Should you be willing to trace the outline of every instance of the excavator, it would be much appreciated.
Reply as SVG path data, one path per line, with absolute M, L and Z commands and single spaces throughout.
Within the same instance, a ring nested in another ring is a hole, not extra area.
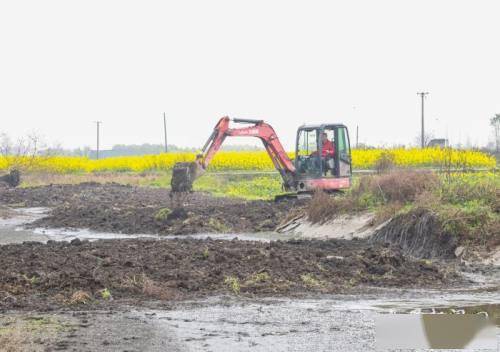
M 283 181 L 283 190 L 288 193 L 282 196 L 294 196 L 310 194 L 317 189 L 327 192 L 337 192 L 350 187 L 352 171 L 349 135 L 347 127 L 342 124 L 328 123 L 316 125 L 303 125 L 298 128 L 296 136 L 295 156 L 294 160 L 290 159 L 274 130 L 269 124 L 261 120 L 235 118 L 231 119 L 227 116 L 220 119 L 194 162 L 181 162 L 174 165 L 171 183 L 171 189 L 173 193 L 191 192 L 194 180 L 205 172 L 213 158 L 227 137 L 255 137 L 261 140 L 275 167 Z M 230 128 L 230 122 L 238 124 L 246 124 L 247 126 L 236 128 Z

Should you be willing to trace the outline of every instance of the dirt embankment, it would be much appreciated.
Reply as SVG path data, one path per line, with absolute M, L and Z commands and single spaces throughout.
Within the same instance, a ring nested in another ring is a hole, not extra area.
M 226 293 L 252 295 L 302 294 L 309 292 L 359 292 L 359 286 L 437 287 L 461 280 L 454 272 L 426 261 L 413 260 L 404 256 L 400 250 L 359 240 L 298 241 L 263 243 L 259 242 L 210 240 L 135 240 L 112 240 L 92 242 L 51 242 L 47 244 L 31 243 L 20 245 L 6 245 L 0 247 L 0 308 L 43 308 L 87 302 L 105 301 L 112 297 L 116 300 L 131 300 L 136 304 L 145 299 L 175 300 L 210 294 Z
M 458 245 L 458 238 L 442 230 L 442 225 L 436 214 L 426 209 L 416 209 L 408 213 L 397 215 L 371 237 L 371 241 L 375 242 L 388 243 L 399 246 L 405 255 L 410 255 L 419 258 L 435 258 L 450 259 L 456 257 L 455 252 Z
M 136 187 L 114 184 L 83 183 L 74 185 L 53 185 L 39 187 L 7 190 L 0 193 L 0 204 L 33 207 L 52 207 L 50 215 L 34 223 L 32 226 L 72 228 L 89 228 L 94 230 L 119 233 L 184 234 L 237 232 L 235 233 L 266 231 L 273 230 L 292 208 L 301 204 L 296 201 L 275 203 L 270 201 L 247 201 L 240 199 L 215 197 L 199 192 L 189 194 L 181 199 L 171 199 L 169 190 L 156 188 Z M 181 203 L 183 209 L 178 209 Z

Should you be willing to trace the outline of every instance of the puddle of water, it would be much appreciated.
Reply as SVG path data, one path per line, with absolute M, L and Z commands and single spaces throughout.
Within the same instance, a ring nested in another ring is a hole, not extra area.
M 474 314 L 387 314 L 375 316 L 375 338 L 377 350 L 400 349 L 484 349 L 494 350 L 497 346 L 496 328 L 485 316 Z
M 16 215 L 14 216 L 3 219 L 0 219 L 0 227 L 11 227 L 20 226 L 34 221 L 43 217 L 50 210 L 47 208 L 35 207 L 37 208 L 19 208 L 9 209 Z
M 205 239 L 210 238 L 218 240 L 231 240 L 236 239 L 250 241 L 257 241 L 268 242 L 274 239 L 284 239 L 284 236 L 278 234 L 273 232 L 266 232 L 255 234 L 204 234 L 182 235 L 163 235 L 141 234 L 123 234 L 100 232 L 87 229 L 68 229 L 42 228 L 28 229 L 23 226 L 43 217 L 50 210 L 46 208 L 22 208 L 13 210 L 17 215 L 6 219 L 0 219 L 0 244 L 17 243 L 21 243 L 25 241 L 47 242 L 48 240 L 61 241 L 70 241 L 77 238 L 83 240 L 95 241 L 101 239 L 120 239 L 145 238 L 163 240 L 193 238 L 194 239 Z
M 438 307 L 420 309 L 418 312 L 424 314 L 433 314 L 474 315 L 480 315 L 486 317 L 495 325 L 500 328 L 500 303 L 494 303 L 492 304 L 480 304 L 465 306 L 460 306 Z
M 437 305 L 430 303 L 428 299 L 418 302 L 409 302 L 374 305 L 379 311 L 376 321 L 376 333 L 377 349 L 423 349 L 427 348 L 438 349 L 465 349 L 469 350 L 482 349 L 497 350 L 497 336 L 500 326 L 500 298 L 498 293 L 484 297 L 451 297 L 448 302 Z
M 56 241 L 70 241 L 77 238 L 81 240 L 85 240 L 94 241 L 102 239 L 116 239 L 139 238 L 153 238 L 155 239 L 159 237 L 155 235 L 141 234 L 136 234 L 132 235 L 111 233 L 97 232 L 85 229 L 72 230 L 68 229 L 38 228 L 33 229 L 33 233 L 43 235 L 47 237 L 48 239 Z
M 380 294 L 372 297 L 340 295 L 317 299 L 273 299 L 247 300 L 239 298 L 218 297 L 184 304 L 168 311 L 154 311 L 155 318 L 164 328 L 174 332 L 177 337 L 186 344 L 188 351 L 233 351 L 237 350 L 266 351 L 304 351 L 308 350 L 329 351 L 361 351 L 376 350 L 376 325 L 378 317 L 385 316 L 390 318 L 401 316 L 409 317 L 419 324 L 421 335 L 426 342 L 432 339 L 435 347 L 445 332 L 442 328 L 433 328 L 432 321 L 423 322 L 422 313 L 439 302 L 465 302 L 470 312 L 491 307 L 498 310 L 498 304 L 487 304 L 483 302 L 500 301 L 500 297 L 487 293 L 475 295 L 424 291 L 414 291 L 399 295 L 395 293 Z M 497 340 L 497 329 L 475 333 L 476 341 L 465 344 L 474 351 L 478 348 L 490 348 Z M 443 306 L 442 309 L 452 309 L 455 305 Z M 413 327 L 405 331 L 413 332 L 417 327 Z M 418 314 L 387 314 L 396 313 L 420 313 Z M 391 304 L 386 304 L 387 299 L 391 299 Z M 483 318 L 485 315 L 470 315 Z M 396 332 L 391 330 L 393 338 Z
M 85 229 L 72 230 L 66 229 L 57 229 L 37 228 L 32 231 L 37 234 L 42 234 L 55 241 L 70 241 L 76 238 L 83 240 L 88 240 L 93 241 L 101 239 L 120 239 L 143 238 L 147 238 L 161 240 L 184 239 L 206 239 L 210 238 L 216 240 L 231 240 L 236 239 L 250 241 L 270 241 L 270 240 L 259 236 L 255 236 L 251 234 L 204 234 L 182 235 L 162 235 L 140 234 L 122 234 L 101 232 Z

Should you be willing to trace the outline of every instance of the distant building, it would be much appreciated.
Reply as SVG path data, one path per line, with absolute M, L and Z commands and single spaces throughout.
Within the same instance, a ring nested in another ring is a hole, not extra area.
M 427 147 L 436 147 L 445 148 L 449 146 L 448 140 L 443 138 L 436 138 L 438 139 L 433 139 L 428 142 Z

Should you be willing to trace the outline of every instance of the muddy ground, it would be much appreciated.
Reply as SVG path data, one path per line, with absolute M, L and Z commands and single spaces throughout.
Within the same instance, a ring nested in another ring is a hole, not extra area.
M 94 230 L 93 241 L 77 239 L 68 242 L 0 244 L 0 350 L 25 351 L 73 350 L 80 351 L 171 351 L 294 350 L 354 351 L 374 349 L 374 314 L 364 306 L 363 300 L 375 299 L 379 304 L 390 305 L 389 297 L 401 299 L 403 291 L 437 303 L 457 292 L 466 292 L 466 300 L 472 302 L 482 295 L 489 302 L 499 301 L 498 269 L 463 265 L 454 254 L 455 245 L 417 236 L 417 242 L 409 240 L 417 233 L 433 234 L 431 218 L 424 218 L 426 226 L 417 221 L 407 221 L 371 238 L 316 240 L 261 241 L 206 239 L 197 239 L 186 236 L 103 240 L 103 232 L 138 234 L 252 233 L 272 230 L 286 218 L 292 219 L 306 205 L 302 202 L 272 202 L 213 197 L 202 193 L 194 193 L 183 199 L 171 199 L 167 190 L 107 184 L 86 183 L 77 185 L 56 185 L 22 189 L 12 189 L 0 191 L 0 218 L 7 218 L 0 234 L 5 237 L 3 243 L 15 242 L 16 237 L 36 238 L 34 229 L 18 229 L 22 222 L 14 221 L 24 207 L 49 207 L 50 213 L 27 226 L 54 228 L 88 228 Z M 423 240 L 422 253 L 413 250 Z M 185 211 L 175 210 L 183 202 Z M 353 302 L 341 303 L 350 296 Z
M 206 193 L 196 192 L 172 199 L 168 190 L 157 188 L 137 187 L 115 184 L 82 183 L 74 185 L 55 185 L 27 188 L 8 189 L 0 192 L 0 204 L 18 207 L 52 207 L 51 215 L 36 222 L 32 226 L 64 228 L 87 228 L 99 231 L 134 234 L 142 233 L 149 234 L 183 234 L 206 233 L 234 233 L 272 231 L 291 210 L 301 206 L 302 202 L 298 201 L 276 202 L 268 201 L 249 201 L 233 198 L 214 197 Z
M 349 292 L 356 288 L 369 286 L 390 287 L 441 287 L 464 281 L 450 267 L 404 257 L 400 250 L 379 245 L 373 245 L 365 241 L 332 240 L 328 241 L 296 241 L 263 243 L 259 242 L 241 241 L 179 239 L 173 240 L 105 240 L 94 242 L 76 240 L 70 242 L 29 243 L 0 246 L 0 308 L 45 308 L 104 302 L 111 300 L 134 300 L 136 304 L 148 299 L 168 301 L 225 293 L 239 295 L 296 295 L 314 292 L 325 293 Z

